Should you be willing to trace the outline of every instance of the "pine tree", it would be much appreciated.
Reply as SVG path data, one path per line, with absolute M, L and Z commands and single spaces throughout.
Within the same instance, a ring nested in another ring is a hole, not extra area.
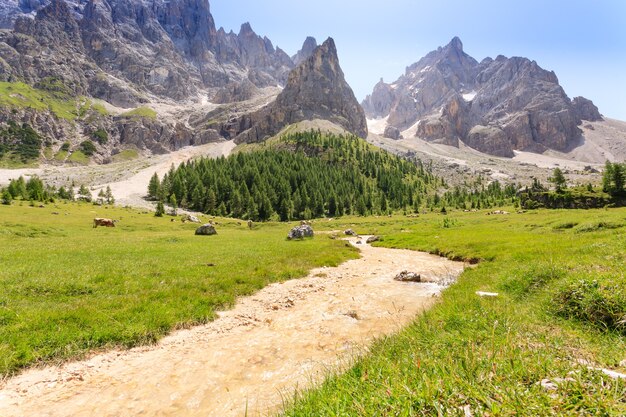
M 158 198 L 160 186 L 161 186 L 159 178 L 156 172 L 155 172 L 153 176 L 151 178 L 148 187 L 148 198 L 154 200 Z
M 102 189 L 101 188 L 97 196 L 96 203 L 98 205 L 102 205 L 105 203 L 106 195 L 104 190 Z
M 169 205 L 171 206 L 171 210 L 170 215 L 172 216 L 176 216 L 177 214 L 178 205 L 177 204 L 177 199 L 175 194 L 171 194 L 169 200 Z
M 107 186 L 105 193 L 106 204 L 111 205 L 115 203 L 115 199 L 112 193 L 110 186 Z
M 11 194 L 7 188 L 5 188 L 2 193 L 2 204 L 5 205 L 10 205 L 12 201 L 13 198 Z
M 79 196 L 79 200 L 90 202 L 92 201 L 92 197 L 91 193 L 88 188 L 84 185 L 81 185 L 78 192 Z
M 566 188 L 567 184 L 567 182 L 563 173 L 561 169 L 557 167 L 553 170 L 553 174 L 552 175 L 548 180 L 550 182 L 554 184 L 556 192 L 561 192 Z
M 160 199 L 157 203 L 155 214 L 156 217 L 163 217 L 163 216 L 165 213 L 165 211 L 163 203 Z
M 212 188 L 207 193 L 206 197 L 206 201 L 203 208 L 205 213 L 207 214 L 214 215 L 217 207 L 217 198 L 215 193 Z

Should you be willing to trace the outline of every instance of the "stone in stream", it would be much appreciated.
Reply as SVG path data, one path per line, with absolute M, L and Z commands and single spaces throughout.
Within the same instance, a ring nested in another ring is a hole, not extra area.
M 421 282 L 421 275 L 413 272 L 405 271 L 403 271 L 394 277 L 394 280 L 402 282 Z
M 214 235 L 218 234 L 213 224 L 209 223 L 208 223 L 201 226 L 195 231 L 195 235 L 201 235 L 206 236 Z
M 348 236 L 357 236 L 356 232 L 351 229 L 348 229 L 344 231 L 344 234 Z
M 378 236 L 371 236 L 367 238 L 366 243 L 369 244 L 380 240 L 380 237 Z

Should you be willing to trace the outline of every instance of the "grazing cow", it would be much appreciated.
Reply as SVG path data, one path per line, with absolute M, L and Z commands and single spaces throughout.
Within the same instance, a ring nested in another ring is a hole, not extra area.
M 98 226 L 111 227 L 115 227 L 115 222 L 116 224 L 117 220 L 108 219 L 104 218 L 94 218 L 93 224 L 93 228 L 97 228 Z

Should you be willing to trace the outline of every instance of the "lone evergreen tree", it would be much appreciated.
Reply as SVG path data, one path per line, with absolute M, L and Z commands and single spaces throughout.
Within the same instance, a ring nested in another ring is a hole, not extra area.
M 104 190 L 102 188 L 97 195 L 96 204 L 98 205 L 102 205 L 105 203 L 106 195 Z
M 155 217 L 163 217 L 163 216 L 165 212 L 164 206 L 162 201 L 159 200 L 157 204 L 155 213 Z
M 105 194 L 106 203 L 110 205 L 114 204 L 115 203 L 115 199 L 112 193 L 110 186 L 107 186 Z
M 12 196 L 8 189 L 5 188 L 2 193 L 2 204 L 6 205 L 10 205 L 12 200 Z
M 566 180 L 564 175 L 561 169 L 557 167 L 553 171 L 552 177 L 548 178 L 548 181 L 554 184 L 556 192 L 560 192 L 564 190 L 566 187 Z
M 91 192 L 89 190 L 85 185 L 81 185 L 78 192 L 79 196 L 79 200 L 82 200 L 87 202 L 91 202 L 92 198 Z

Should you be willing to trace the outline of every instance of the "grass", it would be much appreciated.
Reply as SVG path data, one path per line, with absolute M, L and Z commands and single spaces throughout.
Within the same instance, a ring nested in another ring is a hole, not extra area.
M 80 357 L 92 350 L 115 347 L 127 347 L 154 342 L 171 330 L 211 321 L 216 311 L 231 306 L 237 296 L 249 294 L 270 283 L 303 276 L 312 268 L 325 265 L 331 266 L 358 255 L 342 242 L 325 238 L 288 242 L 285 238 L 290 226 L 286 224 L 258 224 L 250 231 L 245 222 L 218 219 L 218 236 L 194 237 L 195 224 L 171 223 L 169 217 L 160 218 L 131 209 L 98 207 L 86 204 L 59 203 L 40 208 L 14 202 L 11 206 L 0 205 L 0 360 L 0 375 L 8 375 L 35 364 L 56 362 Z M 116 228 L 92 228 L 93 217 L 106 217 L 120 220 Z
M 75 99 L 69 97 L 66 99 L 60 98 L 47 91 L 34 88 L 22 82 L 0 82 L 0 106 L 14 108 L 31 108 L 41 111 L 49 110 L 60 118 L 72 121 L 77 118 L 77 104 Z
M 76 150 L 71 153 L 67 159 L 68 162 L 70 162 L 78 164 L 85 165 L 89 164 L 90 160 L 89 156 L 85 155 L 86 154 L 79 150 Z
M 54 158 L 54 152 L 53 150 L 50 146 L 46 146 L 43 151 L 43 155 L 45 159 L 50 160 Z
M 157 112 L 149 107 L 140 107 L 135 109 L 121 114 L 122 117 L 131 118 L 145 118 L 153 120 L 156 120 L 157 116 Z
M 23 162 L 20 156 L 15 154 L 11 152 L 5 154 L 0 157 L 0 168 L 14 169 L 21 168 L 33 168 L 38 166 L 38 161 Z
M 125 149 L 127 150 L 123 150 L 119 153 L 112 156 L 113 163 L 114 162 L 120 162 L 133 160 L 138 158 L 139 154 L 137 150 L 133 149 Z
M 59 150 L 54 156 L 54 160 L 61 162 L 63 162 L 67 159 L 69 152 L 67 151 Z
M 441 302 L 397 335 L 381 339 L 345 373 L 330 375 L 320 388 L 298 394 L 288 406 L 285 416 L 466 416 L 466 410 L 474 415 L 507 416 L 589 415 L 608 416 L 626 416 L 626 381 L 612 379 L 580 363 L 581 359 L 600 367 L 626 372 L 620 362 L 626 360 L 626 234 L 623 227 L 626 223 L 626 209 L 534 211 L 506 216 L 486 216 L 482 213 L 451 213 L 447 223 L 444 216 L 431 213 L 416 219 L 390 218 L 341 219 L 323 226 L 334 229 L 352 228 L 362 234 L 376 233 L 384 238 L 378 245 L 427 251 L 458 259 L 479 259 L 481 264 L 465 271 L 457 284 L 445 291 Z M 553 390 L 547 390 L 539 384 L 543 379 L 569 378 Z M 478 298 L 476 291 L 498 292 L 496 298 Z

